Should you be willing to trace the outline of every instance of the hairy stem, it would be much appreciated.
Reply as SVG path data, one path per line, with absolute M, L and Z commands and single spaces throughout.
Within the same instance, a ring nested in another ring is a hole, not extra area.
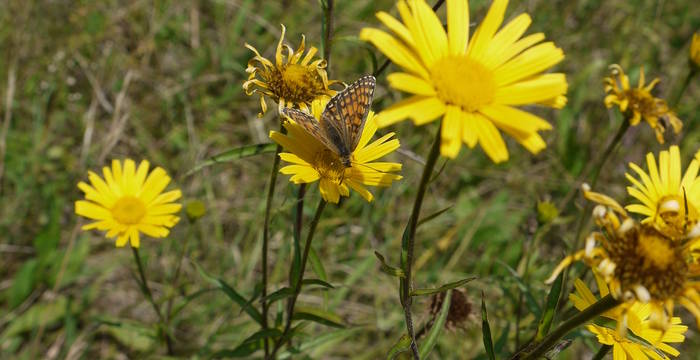
M 166 344 L 168 354 L 171 355 L 173 354 L 173 342 L 166 328 L 167 325 L 160 309 L 154 300 L 152 293 L 148 285 L 147 281 L 140 256 L 137 248 L 131 246 L 132 253 L 136 262 L 140 278 L 139 286 L 142 292 L 148 301 L 152 306 L 158 317 L 160 323 L 162 327 L 163 336 Z
M 401 279 L 400 293 L 401 303 L 403 307 L 406 325 L 408 334 L 411 339 L 411 348 L 414 359 L 420 359 L 415 337 L 411 310 L 412 298 L 411 294 L 412 290 L 412 274 L 414 258 L 415 236 L 420 213 L 425 193 L 440 152 L 441 132 L 441 124 L 439 124 L 438 130 L 428 156 L 421 178 L 411 213 L 402 245 L 402 250 L 401 265 L 406 277 Z
M 296 279 L 292 279 L 293 294 L 288 304 L 287 317 L 284 329 L 282 335 L 272 351 L 271 357 L 274 358 L 276 354 L 288 338 L 292 323 L 295 305 L 298 297 L 301 291 L 304 275 L 312 240 L 317 226 L 323 211 L 326 205 L 326 200 L 321 199 L 317 207 L 313 218 L 309 226 L 309 228 L 305 242 L 299 270 Z
M 268 327 L 268 305 L 266 300 L 268 283 L 268 252 L 270 232 L 269 228 L 272 204 L 276 185 L 276 181 L 279 170 L 280 163 L 280 159 L 279 155 L 282 150 L 282 145 L 277 145 L 270 175 L 265 210 L 263 228 L 263 240 L 261 254 L 262 279 L 261 290 L 261 305 L 262 327 L 265 331 Z M 266 338 L 264 344 L 265 359 L 267 359 L 269 354 L 269 345 Z M 280 133 L 286 133 L 286 129 L 283 125 L 283 121 L 280 121 Z

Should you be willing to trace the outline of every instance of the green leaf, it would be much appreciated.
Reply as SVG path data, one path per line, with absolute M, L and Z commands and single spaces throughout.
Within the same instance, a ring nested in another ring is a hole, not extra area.
M 429 215 L 424 218 L 419 220 L 418 225 L 419 226 L 423 225 L 424 223 L 428 222 L 433 219 L 436 218 L 442 214 L 449 210 L 454 206 L 450 205 Z
M 327 282 L 319 279 L 305 279 L 302 281 L 302 285 L 317 285 L 330 289 L 334 289 L 334 286 Z
M 269 305 L 270 304 L 274 302 L 294 295 L 294 290 L 288 287 L 283 287 L 269 294 L 265 298 Z
M 304 307 L 297 307 L 293 315 L 292 320 L 306 320 L 316 322 L 328 326 L 339 328 L 345 328 L 342 319 L 337 315 L 331 312 L 322 310 L 320 309 Z
M 426 358 L 430 353 L 435 345 L 440 334 L 445 324 L 448 315 L 451 302 L 452 291 L 451 289 L 446 292 L 440 312 L 437 318 L 431 328 L 425 341 L 421 345 L 419 349 L 419 353 L 421 358 Z
M 299 358 L 298 353 L 313 349 L 319 348 L 323 345 L 335 341 L 340 341 L 351 336 L 362 329 L 354 328 L 352 329 L 346 329 L 329 332 L 318 336 L 312 337 L 310 341 L 302 343 L 293 351 L 286 351 L 279 354 L 279 358 L 280 360 L 292 358 Z
M 145 326 L 137 322 L 119 319 L 100 319 L 97 321 L 101 324 L 98 329 L 98 333 L 108 334 L 123 346 L 133 351 L 141 352 L 145 352 L 153 348 L 156 344 L 158 340 L 157 329 Z
M 65 317 L 68 301 L 65 296 L 61 296 L 50 302 L 46 301 L 36 303 L 23 313 L 10 321 L 8 326 L 0 335 L 0 339 L 6 339 L 42 326 L 45 327 L 60 321 Z M 77 306 L 73 305 L 75 311 Z
M 195 262 L 193 262 L 199 273 L 203 278 L 224 292 L 230 299 L 236 303 L 247 313 L 248 313 L 253 320 L 262 325 L 262 317 L 258 310 L 254 307 L 241 295 L 237 292 L 229 285 L 221 279 L 212 276 L 205 272 L 201 266 Z
M 558 302 L 561 294 L 563 283 L 563 276 L 564 272 L 561 272 L 553 284 L 548 295 L 544 310 L 538 325 L 535 341 L 539 342 L 547 335 L 551 327 Z
M 405 274 L 403 270 L 395 267 L 393 267 L 387 264 L 385 258 L 379 252 L 375 251 L 374 252 L 375 256 L 378 258 L 381 263 L 381 270 L 389 275 L 401 278 L 405 278 Z
M 36 259 L 32 259 L 25 262 L 20 268 L 15 275 L 12 285 L 9 290 L 9 306 L 11 310 L 20 304 L 29 296 L 33 289 L 37 278 L 36 273 L 38 262 Z
M 429 295 L 443 292 L 460 287 L 469 282 L 477 278 L 475 277 L 470 277 L 443 285 L 438 288 L 416 289 L 412 292 L 411 296 L 416 296 Z
M 277 338 L 283 335 L 279 329 L 270 328 L 270 329 L 261 330 L 248 337 L 240 344 L 236 348 L 223 350 L 217 352 L 212 356 L 213 358 L 230 357 L 246 357 L 263 348 L 264 346 L 264 339 L 269 338 Z
M 537 301 L 530 290 L 529 286 L 522 281 L 522 279 L 514 269 L 507 264 L 497 259 L 497 262 L 506 268 L 515 281 L 518 287 L 523 294 L 525 298 L 525 302 L 527 306 L 529 311 L 537 317 L 539 317 L 541 313 L 541 309 Z
M 486 307 L 484 299 L 484 294 L 482 291 L 482 302 L 481 306 L 482 318 L 482 336 L 485 349 L 489 359 L 491 360 L 495 360 L 495 355 L 493 345 L 492 337 L 490 327 L 488 320 Z
M 389 360 L 394 360 L 399 354 L 410 350 L 411 340 L 408 334 L 404 333 L 399 339 L 391 348 L 388 353 L 386 359 Z
M 249 145 L 228 150 L 215 155 L 201 163 L 196 165 L 193 169 L 187 172 L 185 176 L 189 176 L 197 172 L 206 167 L 219 163 L 231 162 L 243 158 L 265 153 L 271 153 L 276 151 L 277 144 L 273 143 L 260 143 L 262 144 Z
M 320 279 L 327 282 L 327 275 L 324 267 L 316 251 L 312 246 L 309 251 L 309 256 L 308 260 L 313 270 Z

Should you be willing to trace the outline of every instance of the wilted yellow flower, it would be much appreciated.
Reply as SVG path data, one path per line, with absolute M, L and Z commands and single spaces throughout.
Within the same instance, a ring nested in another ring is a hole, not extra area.
M 103 166 L 103 178 L 91 171 L 87 174 L 90 184 L 81 181 L 78 186 L 85 194 L 85 200 L 75 201 L 75 214 L 97 221 L 83 226 L 83 230 L 97 229 L 107 232 L 105 237 L 116 238 L 116 247 L 124 247 L 129 240 L 132 247 L 138 248 L 140 243 L 140 233 L 156 238 L 166 237 L 169 233 L 169 229 L 179 221 L 179 217 L 173 214 L 180 212 L 181 204 L 174 202 L 181 197 L 181 190 L 174 190 L 163 193 L 171 179 L 163 169 L 158 167 L 149 173 L 149 161 L 143 160 L 136 169 L 134 160 L 126 159 L 123 163 L 118 160 L 113 160 L 111 169 Z
M 696 66 L 700 67 L 700 34 L 694 32 L 690 48 L 690 52 L 689 55 L 690 59 L 695 65 Z
M 588 330 L 597 336 L 598 341 L 602 344 L 613 346 L 613 360 L 638 359 L 669 359 L 660 350 L 675 357 L 679 355 L 679 351 L 669 345 L 669 343 L 681 343 L 685 340 L 684 333 L 688 330 L 687 326 L 681 324 L 681 319 L 677 317 L 672 317 L 670 327 L 663 332 L 652 328 L 649 318 L 651 313 L 649 304 L 644 304 L 636 301 L 629 304 L 624 304 L 601 315 L 617 323 L 617 329 L 613 329 L 606 326 L 591 324 L 586 326 Z M 586 285 L 580 279 L 576 279 L 575 284 L 576 292 L 569 295 L 570 300 L 578 310 L 582 311 L 599 300 Z M 607 285 L 597 276 L 596 278 L 601 298 L 610 293 Z M 628 336 L 626 329 L 630 329 L 634 336 Z
M 283 44 L 286 28 L 282 24 L 282 33 L 277 46 L 274 63 L 264 57 L 252 46 L 246 43 L 246 47 L 256 54 L 249 62 L 246 71 L 250 74 L 247 81 L 242 85 L 248 96 L 256 92 L 260 94 L 261 116 L 266 112 L 267 108 L 264 97 L 269 97 L 278 104 L 278 110 L 287 107 L 300 108 L 308 111 L 308 107 L 312 101 L 321 96 L 334 96 L 337 93 L 328 86 L 338 82 L 334 80 L 329 82 L 326 71 L 326 61 L 322 59 L 314 59 L 318 49 L 311 46 L 304 56 L 305 46 L 305 36 L 302 35 L 300 47 L 295 51 L 288 45 Z
M 610 292 L 614 298 L 625 301 L 638 301 L 649 304 L 651 308 L 650 323 L 653 328 L 667 330 L 671 324 L 674 304 L 679 303 L 692 313 L 700 325 L 700 284 L 695 280 L 700 273 L 700 267 L 697 261 L 692 255 L 692 249 L 699 243 L 700 238 L 692 236 L 696 229 L 687 228 L 688 233 L 678 237 L 677 234 L 665 234 L 662 228 L 657 228 L 654 223 L 640 223 L 628 217 L 626 211 L 613 199 L 605 195 L 592 192 L 584 185 L 584 197 L 600 204 L 594 208 L 593 213 L 597 224 L 604 231 L 592 233 L 586 241 L 585 249 L 565 258 L 554 271 L 553 275 L 547 281 L 552 283 L 560 272 L 574 261 L 583 260 L 597 276 L 603 278 L 610 288 Z
M 616 104 L 625 116 L 630 125 L 635 126 L 640 122 L 642 118 L 646 121 L 655 132 L 656 137 L 659 143 L 664 143 L 663 135 L 669 125 L 673 128 L 674 133 L 678 134 L 683 126 L 682 122 L 668 106 L 665 100 L 653 96 L 651 92 L 654 87 L 660 80 L 656 78 L 649 83 L 645 85 L 645 77 L 643 68 L 640 68 L 638 86 L 635 88 L 630 87 L 629 77 L 624 72 L 622 68 L 618 65 L 611 65 L 611 76 L 604 79 L 604 88 L 607 95 L 604 100 L 605 106 L 609 108 Z
M 498 31 L 503 21 L 508 0 L 495 0 L 478 29 L 469 40 L 469 12 L 467 0 L 447 0 L 447 34 L 443 28 L 441 21 L 424 0 L 399 1 L 397 5 L 402 22 L 384 12 L 377 13 L 378 18 L 393 34 L 375 28 L 366 28 L 361 31 L 360 38 L 374 45 L 405 72 L 390 73 L 388 80 L 392 87 L 414 95 L 394 105 L 378 114 L 377 124 L 383 127 L 410 117 L 416 125 L 423 125 L 442 116 L 441 155 L 455 159 L 463 142 L 472 149 L 478 142 L 492 160 L 497 163 L 508 159 L 508 152 L 499 129 L 510 135 L 531 152 L 536 154 L 547 146 L 537 131 L 552 129 L 551 125 L 541 118 L 516 107 L 531 104 L 536 104 L 559 108 L 565 106 L 567 85 L 564 73 L 541 74 L 564 58 L 563 52 L 551 42 L 539 43 L 545 38 L 541 32 L 521 38 L 531 22 L 529 14 L 520 14 Z
M 373 162 L 399 148 L 399 141 L 392 138 L 394 133 L 387 134 L 372 143 L 369 142 L 377 131 L 377 127 L 374 113 L 370 111 L 366 120 L 362 135 L 356 148 L 351 155 L 351 167 L 346 167 L 338 156 L 300 126 L 291 121 L 284 124 L 288 132 L 286 135 L 279 132 L 271 131 L 270 138 L 289 152 L 280 153 L 281 159 L 292 164 L 281 168 L 279 172 L 292 176 L 289 180 L 297 184 L 320 181 L 319 188 L 322 196 L 327 202 L 338 203 L 340 196 L 349 196 L 349 189 L 352 188 L 368 201 L 373 201 L 373 194 L 367 190 L 365 186 L 373 186 L 388 187 L 395 181 L 401 179 L 400 175 L 391 172 L 401 171 L 401 164 L 390 162 Z M 311 113 L 316 119 L 320 119 L 322 113 L 329 99 L 320 99 L 312 102 Z
M 644 172 L 639 166 L 633 163 L 629 164 L 630 168 L 638 175 L 638 179 L 627 173 L 626 176 L 633 186 L 627 188 L 629 194 L 641 202 L 641 204 L 632 204 L 625 207 L 628 211 L 646 216 L 641 223 L 654 222 L 655 226 L 668 236 L 680 240 L 697 224 L 700 217 L 698 210 L 700 206 L 700 177 L 698 177 L 699 162 L 695 159 L 691 161 L 683 176 L 679 148 L 674 145 L 667 151 L 662 151 L 659 155 L 658 168 L 653 153 L 647 153 L 647 161 L 648 173 Z

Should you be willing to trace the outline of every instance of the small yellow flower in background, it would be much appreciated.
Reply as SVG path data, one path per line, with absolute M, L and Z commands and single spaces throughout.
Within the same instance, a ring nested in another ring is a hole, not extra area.
M 700 34 L 698 33 L 694 33 L 693 36 L 690 48 L 689 58 L 696 67 L 700 67 Z
M 295 51 L 289 46 L 283 43 L 286 29 L 282 24 L 282 33 L 277 46 L 274 63 L 264 57 L 252 46 L 246 43 L 246 47 L 256 54 L 249 62 L 246 71 L 250 74 L 243 87 L 247 95 L 252 95 L 256 92 L 260 94 L 261 116 L 266 112 L 267 108 L 264 97 L 268 97 L 278 104 L 278 110 L 287 107 L 300 108 L 308 111 L 308 107 L 312 101 L 321 96 L 332 96 L 336 94 L 335 90 L 330 90 L 328 86 L 338 82 L 334 80 L 329 82 L 326 71 L 326 61 L 322 59 L 314 59 L 318 49 L 311 46 L 304 56 L 305 46 L 305 38 L 303 34 L 299 48 Z
M 652 328 L 649 318 L 651 313 L 649 304 L 635 302 L 631 304 L 623 304 L 601 315 L 616 322 L 618 329 L 613 329 L 606 326 L 591 324 L 586 326 L 588 330 L 597 336 L 598 341 L 602 344 L 613 346 L 613 360 L 638 359 L 669 359 L 666 355 L 659 352 L 660 350 L 674 357 L 680 354 L 678 350 L 672 347 L 667 343 L 682 343 L 685 339 L 684 333 L 688 330 L 687 326 L 681 324 L 681 319 L 677 317 L 672 317 L 670 327 L 664 332 Z M 582 311 L 595 303 L 598 299 L 580 278 L 575 280 L 575 285 L 576 292 L 569 295 L 570 300 L 578 310 Z M 606 296 L 609 292 L 607 285 L 600 278 L 596 277 L 597 283 L 601 297 Z M 634 337 L 627 335 L 626 328 L 632 331 Z M 625 330 L 619 329 L 622 324 L 626 325 Z
M 674 304 L 679 303 L 695 316 L 700 328 L 700 284 L 695 280 L 700 274 L 700 266 L 693 254 L 693 249 L 700 245 L 697 227 L 681 226 L 687 232 L 681 235 L 664 233 L 665 228 L 656 227 L 655 222 L 639 223 L 628 216 L 623 207 L 610 197 L 590 191 L 585 185 L 583 191 L 586 198 L 600 204 L 594 208 L 593 214 L 597 224 L 603 231 L 593 233 L 587 238 L 585 248 L 564 259 L 557 267 L 547 282 L 551 283 L 561 271 L 574 261 L 583 260 L 591 269 L 595 275 L 601 277 L 610 288 L 610 292 L 614 298 L 628 302 L 639 301 L 650 306 L 650 327 L 659 330 L 667 331 L 672 324 Z
M 632 126 L 636 126 L 643 118 L 655 132 L 656 137 L 659 143 L 663 144 L 664 140 L 663 136 L 669 123 L 675 134 L 679 133 L 683 125 L 680 119 L 669 108 L 665 100 L 652 96 L 651 91 L 660 80 L 656 78 L 649 83 L 645 85 L 645 77 L 643 68 L 640 68 L 638 86 L 635 88 L 630 87 L 629 77 L 624 72 L 622 68 L 618 65 L 611 65 L 611 76 L 604 79 L 604 88 L 607 95 L 604 100 L 605 106 L 609 108 L 616 104 Z
M 138 248 L 140 243 L 140 233 L 156 238 L 166 237 L 169 233 L 169 229 L 179 221 L 179 217 L 173 214 L 180 212 L 181 204 L 174 202 L 181 197 L 181 190 L 164 191 L 171 179 L 163 169 L 158 167 L 149 173 L 149 161 L 143 160 L 137 168 L 133 160 L 127 158 L 123 163 L 113 159 L 111 168 L 103 167 L 103 178 L 91 171 L 87 174 L 90 184 L 81 181 L 78 186 L 85 194 L 85 200 L 75 201 L 75 214 L 97 221 L 83 226 L 83 230 L 97 229 L 106 232 L 106 238 L 116 238 L 116 247 L 124 247 L 129 240 L 132 247 Z
M 327 202 L 338 203 L 340 196 L 349 196 L 349 189 L 352 188 L 368 201 L 373 201 L 373 195 L 367 190 L 365 186 L 389 187 L 393 181 L 401 179 L 400 175 L 392 173 L 401 170 L 402 164 L 390 162 L 372 162 L 400 148 L 399 140 L 392 138 L 394 133 L 387 134 L 372 143 L 369 142 L 377 131 L 377 127 L 374 113 L 370 111 L 366 120 L 362 135 L 356 148 L 351 157 L 351 167 L 346 167 L 338 156 L 298 125 L 290 121 L 283 124 L 288 131 L 287 135 L 273 131 L 270 134 L 271 139 L 282 146 L 288 152 L 280 153 L 280 159 L 292 164 L 281 168 L 280 173 L 293 176 L 289 180 L 297 184 L 320 181 L 319 188 L 322 196 Z M 320 99 L 312 102 L 311 113 L 315 118 L 319 119 L 329 99 Z
M 629 194 L 642 204 L 632 204 L 625 207 L 628 211 L 646 216 L 641 223 L 653 222 L 660 231 L 674 239 L 682 240 L 683 236 L 700 221 L 700 177 L 698 177 L 699 161 L 694 159 L 690 163 L 684 175 L 682 171 L 679 146 L 671 146 L 669 150 L 660 152 L 658 166 L 653 153 L 647 153 L 647 159 L 648 174 L 637 165 L 631 162 L 629 165 L 639 178 L 638 179 L 627 173 L 626 176 L 633 186 L 627 188 Z
M 520 14 L 498 31 L 503 21 L 508 0 L 495 0 L 482 23 L 469 40 L 469 10 L 467 0 L 447 0 L 447 34 L 443 28 L 441 21 L 424 0 L 398 1 L 397 5 L 403 23 L 384 12 L 377 13 L 378 19 L 395 34 L 368 27 L 361 31 L 360 38 L 371 43 L 404 71 L 390 74 L 387 78 L 391 87 L 414 95 L 382 111 L 378 116 L 377 123 L 383 127 L 410 117 L 416 125 L 423 125 L 442 116 L 441 155 L 451 158 L 457 157 L 463 142 L 472 149 L 478 142 L 487 155 L 496 163 L 508 160 L 508 152 L 499 129 L 510 135 L 532 153 L 537 153 L 547 146 L 537 131 L 553 128 L 547 121 L 515 107 L 532 104 L 561 108 L 566 102 L 567 83 L 563 73 L 542 74 L 564 58 L 563 51 L 551 42 L 540 43 L 544 38 L 542 32 L 520 38 L 532 21 L 528 14 Z

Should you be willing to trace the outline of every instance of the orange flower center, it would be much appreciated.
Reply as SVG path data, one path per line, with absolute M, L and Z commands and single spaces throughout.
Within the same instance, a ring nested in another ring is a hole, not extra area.
M 314 159 L 313 164 L 314 168 L 318 171 L 321 177 L 330 180 L 336 184 L 340 184 L 344 178 L 346 167 L 338 156 L 330 150 L 326 149 L 317 153 Z
M 146 213 L 146 208 L 143 202 L 138 198 L 131 196 L 124 196 L 117 200 L 111 210 L 113 216 L 117 222 L 127 225 L 135 224 L 140 222 Z
M 431 70 L 431 78 L 438 97 L 445 103 L 461 107 L 464 111 L 471 112 L 477 111 L 483 107 L 492 103 L 495 97 L 496 87 L 492 72 L 479 62 L 464 56 L 446 56 L 436 62 Z
M 269 89 L 279 98 L 296 103 L 309 103 L 319 96 L 327 93 L 327 89 L 324 85 L 323 81 L 316 68 L 297 64 L 286 64 L 272 71 L 268 83 Z

